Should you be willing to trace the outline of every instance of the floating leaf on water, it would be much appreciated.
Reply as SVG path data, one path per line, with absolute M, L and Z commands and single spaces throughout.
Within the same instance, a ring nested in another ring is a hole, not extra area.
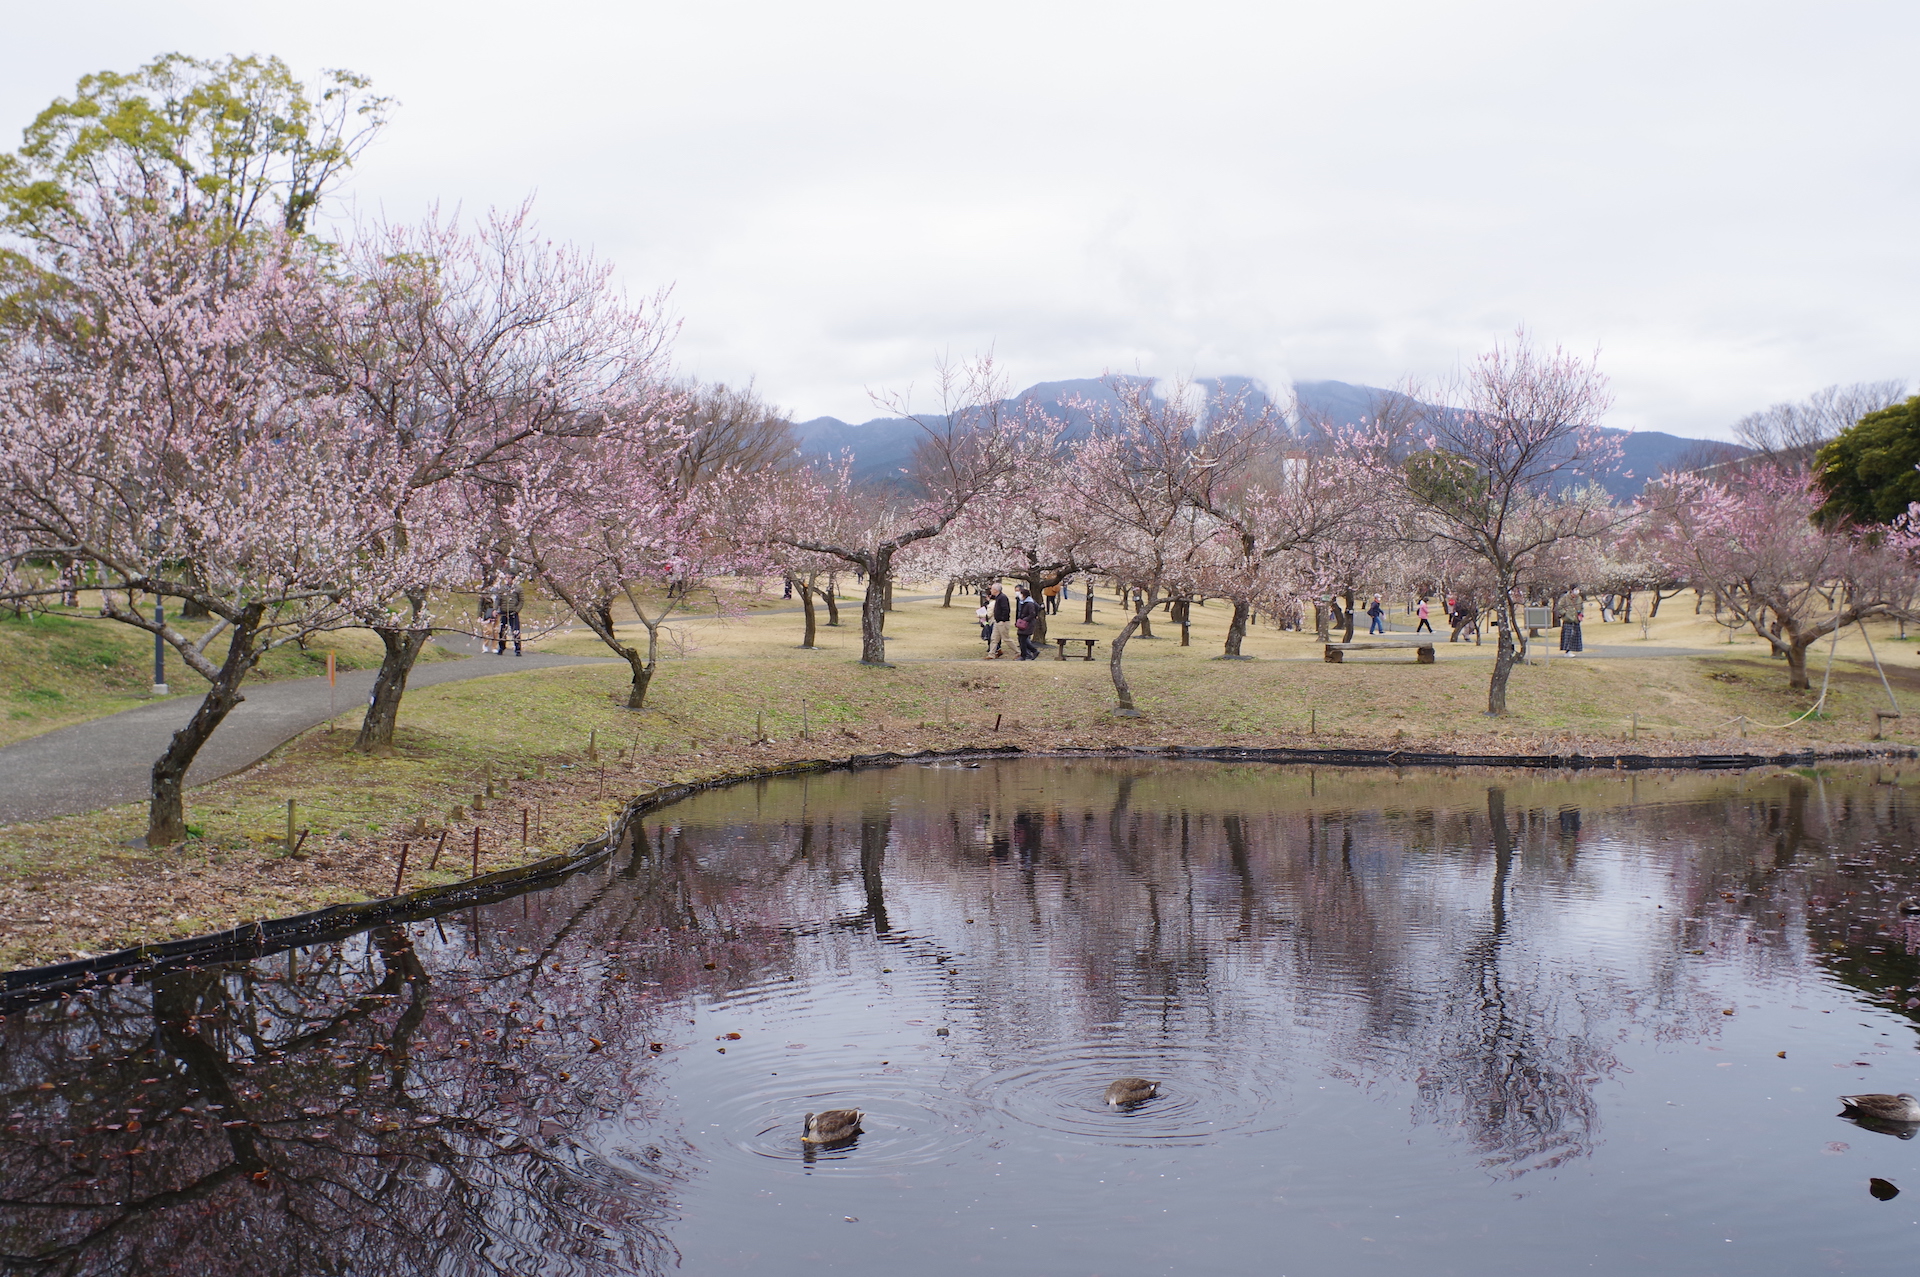
M 1890 1200 L 1899 1194 L 1899 1188 L 1889 1181 L 1878 1177 L 1872 1177 L 1869 1181 L 1869 1191 L 1875 1199 L 1883 1201 Z

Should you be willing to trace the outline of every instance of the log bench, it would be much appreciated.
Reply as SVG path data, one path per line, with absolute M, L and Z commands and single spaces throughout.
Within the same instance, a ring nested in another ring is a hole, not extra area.
M 1416 664 L 1431 664 L 1436 662 L 1435 640 L 1432 636 L 1407 638 L 1376 638 L 1369 640 L 1325 644 L 1325 663 L 1342 663 L 1344 652 L 1383 648 L 1414 648 Z
M 1094 658 L 1094 647 L 1100 641 L 1096 638 L 1062 637 L 1055 637 L 1051 640 L 1056 644 L 1058 651 L 1057 660 L 1066 661 L 1065 648 L 1068 643 L 1080 643 L 1085 645 L 1085 660 L 1091 662 Z

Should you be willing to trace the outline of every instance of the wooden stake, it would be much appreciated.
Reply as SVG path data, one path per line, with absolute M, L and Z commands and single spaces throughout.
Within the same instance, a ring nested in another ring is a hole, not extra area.
M 589 761 L 598 761 L 597 746 L 597 728 L 590 730 L 590 738 L 587 753 L 587 757 Z
M 996 714 L 996 718 L 994 726 L 992 730 L 997 734 L 1000 730 L 1003 714 Z
M 481 836 L 481 828 L 477 823 L 473 829 L 472 842 L 472 877 L 478 877 Z
M 1310 735 L 1317 734 L 1317 707 L 1310 707 Z
M 289 798 L 286 805 L 286 828 L 284 846 L 290 855 L 295 848 L 296 800 Z
M 400 858 L 395 880 L 394 888 L 391 895 L 399 896 L 406 869 L 410 844 L 403 841 Z
M 443 829 L 426 870 L 430 873 L 437 864 L 438 859 L 446 843 L 450 829 Z
M 522 843 L 523 849 L 529 844 L 529 811 L 525 806 L 520 809 L 522 829 Z

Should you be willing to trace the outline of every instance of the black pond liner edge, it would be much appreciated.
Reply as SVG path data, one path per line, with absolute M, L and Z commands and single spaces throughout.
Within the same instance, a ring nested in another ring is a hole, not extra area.
M 632 799 L 609 826 L 608 833 L 569 852 L 452 884 L 418 889 L 398 896 L 336 905 L 284 918 L 260 920 L 215 933 L 138 946 L 86 959 L 0 973 L 0 1015 L 90 986 L 115 982 L 121 977 L 140 979 L 178 970 L 253 960 L 289 949 L 344 938 L 381 921 L 411 922 L 507 898 L 599 863 L 621 845 L 632 821 L 696 794 L 741 783 L 836 770 L 854 770 L 936 760 L 1017 756 L 1074 758 L 1161 758 L 1375 767 L 1482 767 L 1560 770 L 1739 770 L 1764 766 L 1803 767 L 1821 762 L 1920 758 L 1920 749 L 1909 747 L 1810 749 L 1773 754 L 1659 755 L 1628 754 L 1476 755 L 1376 749 L 1311 749 L 1184 746 L 1028 750 L 1011 745 L 853 755 L 841 760 L 804 760 L 656 788 Z

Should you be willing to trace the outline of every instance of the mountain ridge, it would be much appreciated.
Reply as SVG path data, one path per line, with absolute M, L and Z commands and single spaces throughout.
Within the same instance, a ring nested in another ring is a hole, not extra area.
M 801 457 L 826 457 L 850 452 L 855 479 L 874 481 L 891 479 L 910 464 L 914 447 L 923 435 L 917 421 L 904 417 L 878 417 L 854 424 L 829 415 L 794 423 Z M 1606 428 L 1621 439 L 1622 454 L 1618 467 L 1599 481 L 1617 499 L 1632 499 L 1649 479 L 1710 447 L 1738 455 L 1747 451 L 1736 445 L 1677 436 L 1661 431 L 1618 431 Z M 1294 396 L 1303 411 L 1335 425 L 1356 425 L 1380 398 L 1395 393 L 1381 388 L 1332 380 L 1294 382 Z M 1114 394 L 1103 378 L 1085 378 L 1038 382 L 1002 402 L 1010 406 L 1036 405 L 1067 420 L 1070 434 L 1085 430 L 1086 414 L 1072 406 L 1074 400 L 1111 401 Z M 1226 376 L 1201 380 L 1195 384 L 1229 393 L 1246 390 L 1256 409 L 1272 402 L 1263 385 L 1251 377 Z M 925 418 L 934 424 L 945 420 L 935 413 Z

